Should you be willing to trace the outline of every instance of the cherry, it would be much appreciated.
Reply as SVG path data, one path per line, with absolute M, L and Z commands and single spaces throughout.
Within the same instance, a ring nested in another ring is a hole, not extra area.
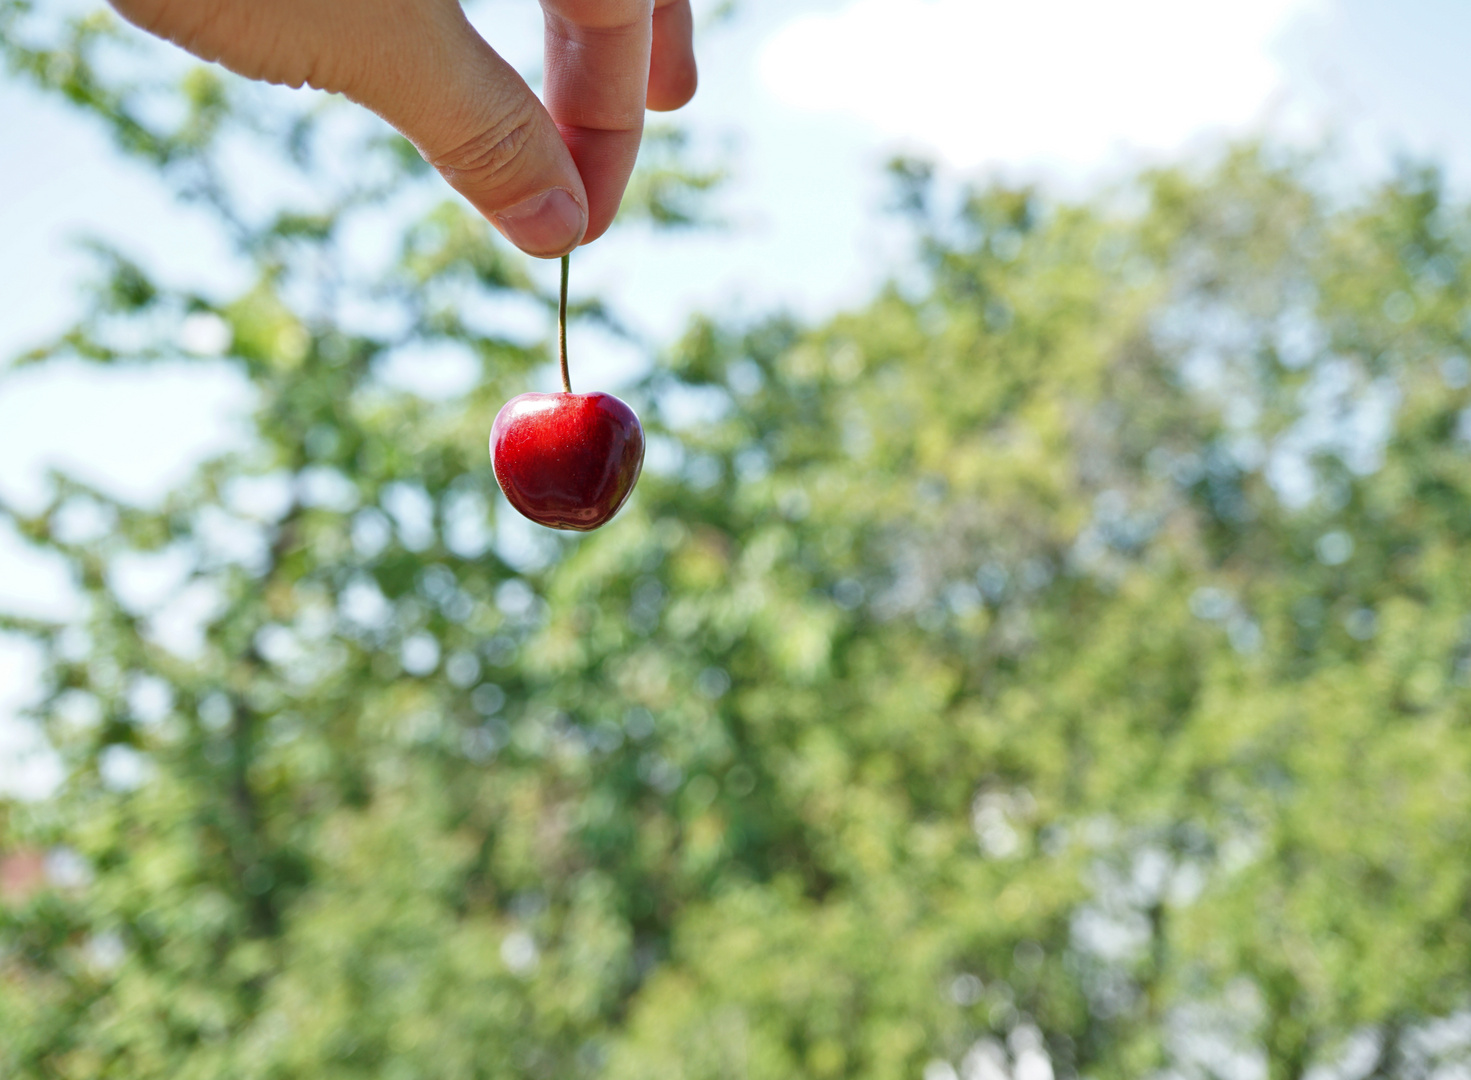
M 631 408 L 617 397 L 604 393 L 525 393 L 510 400 L 499 412 L 491 429 L 490 444 L 496 478 L 508 500 L 522 515 L 547 527 L 585 531 L 600 527 L 616 514 L 631 492 L 639 476 L 644 454 L 644 438 L 640 422 Z
M 558 327 L 563 393 L 524 393 L 508 401 L 497 414 L 490 434 L 490 450 L 496 479 L 510 503 L 527 518 L 550 528 L 585 531 L 596 529 L 612 518 L 627 500 L 640 474 L 646 442 L 637 416 L 626 403 L 607 393 L 572 394 L 566 354 L 566 313 L 568 258 L 563 256 Z

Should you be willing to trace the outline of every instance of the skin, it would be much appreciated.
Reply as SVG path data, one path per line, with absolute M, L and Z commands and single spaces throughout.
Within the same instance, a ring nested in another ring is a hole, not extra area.
M 111 0 L 129 22 L 249 78 L 342 94 L 372 110 L 398 129 L 437 170 L 511 241 L 531 255 L 554 258 L 600 236 L 612 222 L 635 162 L 646 109 L 675 110 L 693 97 L 697 81 L 689 0 L 541 0 L 545 19 L 545 104 L 472 27 L 456 0 Z

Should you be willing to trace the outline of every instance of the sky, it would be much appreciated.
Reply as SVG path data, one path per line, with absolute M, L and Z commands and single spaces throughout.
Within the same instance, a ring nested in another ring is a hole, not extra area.
M 1270 47 L 1275 37 L 1310 6 L 1298 0 L 1239 0 L 1227 10 L 1217 4 L 1182 4 L 1175 0 L 1054 0 L 1025 4 L 970 0 L 858 0 L 841 9 L 804 14 L 779 27 L 757 53 L 759 81 L 793 110 L 855 116 L 884 139 L 934 151 L 954 167 L 974 168 L 996 163 L 1046 163 L 1063 170 L 1087 169 L 1128 149 L 1171 150 L 1210 126 L 1239 130 L 1251 124 L 1277 88 L 1281 71 Z
M 883 208 L 882 162 L 897 151 L 925 154 L 950 175 L 1036 180 L 1079 195 L 1144 163 L 1206 152 L 1222 136 L 1269 128 L 1290 139 L 1335 138 L 1352 170 L 1368 178 L 1402 152 L 1440 159 L 1463 190 L 1471 186 L 1471 82 L 1463 74 L 1471 47 L 1471 4 L 1457 0 L 1029 0 L 741 0 L 735 18 L 701 32 L 701 90 L 682 118 L 704 145 L 728 148 L 737 171 L 725 199 L 728 229 L 672 238 L 619 229 L 577 255 L 573 286 L 609 297 L 623 318 L 655 342 L 671 340 L 695 310 L 728 316 L 786 308 L 813 319 L 863 301 L 905 257 L 905 237 Z M 145 170 L 122 159 L 93 124 L 11 82 L 0 85 L 0 362 L 62 328 L 75 310 L 77 285 L 86 267 L 75 242 L 88 235 L 104 237 L 175 279 L 224 294 L 240 284 L 230 256 L 196 212 L 173 201 Z M 223 367 L 204 364 L 104 373 L 66 364 L 0 382 L 0 496 L 33 507 L 44 497 L 46 468 L 65 467 L 132 501 L 153 502 L 202 457 L 238 440 L 246 387 Z M 42 765 L 21 762 L 25 730 L 5 718 L 30 691 L 32 660 L 13 641 L 0 640 L 0 788 L 35 790 L 48 782 Z M 66 581 L 0 529 L 0 609 L 56 616 L 69 611 Z M 478 0 L 469 10 L 489 41 L 526 72 L 539 67 L 540 19 L 534 0 Z M 585 384 L 612 389 L 638 371 L 640 358 L 587 331 L 573 332 Z M 537 263 L 534 270 L 553 283 L 556 264 Z M 55 0 L 85 10 L 90 0 Z

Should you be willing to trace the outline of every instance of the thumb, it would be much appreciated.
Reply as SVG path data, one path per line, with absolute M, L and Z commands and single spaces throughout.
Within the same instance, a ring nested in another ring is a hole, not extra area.
M 577 167 L 549 114 L 519 74 L 490 48 L 466 19 L 458 2 L 418 6 L 418 15 L 388 47 L 392 58 L 357 66 L 362 78 L 345 86 L 346 94 L 375 111 L 408 138 L 431 164 L 515 245 L 535 257 L 557 257 L 574 249 L 586 233 L 588 198 Z

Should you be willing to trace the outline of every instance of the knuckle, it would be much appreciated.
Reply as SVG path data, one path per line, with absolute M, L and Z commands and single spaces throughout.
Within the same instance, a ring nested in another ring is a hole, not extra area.
M 528 109 L 522 109 L 485 128 L 469 139 L 449 150 L 430 156 L 429 161 L 454 186 L 492 187 L 504 182 L 513 175 L 524 150 L 534 137 L 537 117 Z

